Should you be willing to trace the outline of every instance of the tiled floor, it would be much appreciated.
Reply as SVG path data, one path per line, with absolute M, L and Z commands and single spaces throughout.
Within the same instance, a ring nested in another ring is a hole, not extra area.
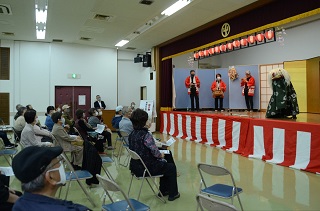
M 140 200 L 151 207 L 151 210 L 196 210 L 196 202 L 195 197 L 199 190 L 200 177 L 197 168 L 198 162 L 221 165 L 230 170 L 233 174 L 237 185 L 243 188 L 244 192 L 240 196 L 245 210 L 320 210 L 320 200 L 318 191 L 320 188 L 320 179 L 319 175 L 314 174 L 267 163 L 260 160 L 250 159 L 212 147 L 184 140 L 176 139 L 177 140 L 171 147 L 178 170 L 182 174 L 178 178 L 178 182 L 181 198 L 165 204 L 155 197 L 146 183 L 144 185 Z M 82 192 L 77 183 L 73 182 L 69 194 L 68 199 L 85 205 L 96 210 L 101 210 L 102 199 L 104 191 L 101 187 L 87 189 L 97 205 L 94 209 Z M 126 193 L 130 182 L 130 173 L 128 168 L 113 163 L 112 165 L 107 165 L 116 181 Z M 134 180 L 133 187 L 130 196 L 134 198 L 138 195 L 140 181 Z M 13 176 L 11 179 L 11 186 L 20 190 L 20 184 Z M 171 138 L 170 136 L 159 134 L 154 135 L 164 140 Z M 208 181 L 212 182 L 223 180 L 210 177 Z M 7 165 L 3 158 L 0 158 L 0 165 Z M 115 199 L 119 198 L 120 194 L 113 194 Z M 237 200 L 233 203 L 239 208 Z M 65 187 L 61 193 L 64 196 Z M 124 151 L 123 158 L 126 155 Z

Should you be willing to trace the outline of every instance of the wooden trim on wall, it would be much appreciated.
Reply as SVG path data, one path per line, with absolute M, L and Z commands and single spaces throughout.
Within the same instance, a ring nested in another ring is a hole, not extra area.
M 10 80 L 10 48 L 0 47 L 0 80 Z
M 319 85 L 320 77 L 320 57 L 316 57 L 316 58 L 309 59 L 306 61 L 306 65 L 307 89 L 306 88 L 307 94 L 306 92 L 307 98 L 307 112 L 314 113 L 320 113 L 320 83 Z
M 4 124 L 9 125 L 10 123 L 10 113 L 9 109 L 10 105 L 10 93 L 0 93 L 0 118 L 3 120 Z M 0 121 L 0 124 L 2 124 L 2 121 Z

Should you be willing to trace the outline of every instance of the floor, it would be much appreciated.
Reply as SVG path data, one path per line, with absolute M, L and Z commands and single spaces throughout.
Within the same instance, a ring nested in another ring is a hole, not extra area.
M 320 188 L 320 179 L 319 175 L 314 174 L 267 163 L 263 161 L 255 159 L 250 159 L 212 147 L 176 138 L 176 142 L 170 148 L 174 156 L 177 167 L 181 175 L 178 179 L 179 191 L 182 197 L 172 202 L 163 203 L 153 195 L 149 187 L 145 183 L 140 199 L 140 201 L 150 206 L 152 210 L 196 210 L 196 202 L 195 197 L 199 190 L 200 178 L 197 168 L 199 162 L 224 166 L 232 172 L 235 179 L 236 184 L 244 190 L 240 195 L 244 210 L 320 210 L 320 203 L 318 191 Z M 101 206 L 104 193 L 103 189 L 99 187 L 87 189 L 97 205 L 94 209 L 79 187 L 77 183 L 73 182 L 68 197 L 69 200 L 86 205 L 94 210 L 101 210 Z M 130 182 L 130 173 L 127 167 L 120 166 L 116 162 L 107 166 L 116 181 L 126 193 Z M 130 197 L 137 197 L 140 181 L 134 180 Z M 207 183 L 222 182 L 227 182 L 227 179 L 207 177 Z M 13 177 L 11 179 L 11 188 L 20 189 L 20 185 L 18 180 Z M 157 133 L 154 135 L 166 141 L 171 136 Z M 4 158 L 0 158 L 0 166 L 8 166 Z M 121 199 L 119 194 L 113 194 L 114 199 Z M 239 204 L 236 199 L 233 204 L 239 208 Z M 122 161 L 125 157 L 127 152 L 123 152 Z M 62 196 L 65 196 L 65 187 L 62 191 Z M 116 135 L 113 135 L 114 140 Z

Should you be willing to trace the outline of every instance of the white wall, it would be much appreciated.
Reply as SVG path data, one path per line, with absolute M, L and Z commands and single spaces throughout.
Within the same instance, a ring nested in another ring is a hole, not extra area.
M 118 87 L 118 105 L 129 105 L 133 102 L 135 102 L 137 107 L 139 105 L 140 97 L 140 86 L 147 86 L 147 97 L 148 99 L 156 101 L 156 75 L 153 71 L 153 80 L 150 80 L 150 73 L 152 70 L 152 68 L 146 68 L 142 67 L 142 63 L 133 63 L 133 59 L 138 54 L 131 52 L 123 51 L 119 51 L 118 56 L 118 80 L 119 78 Z
M 140 86 L 147 86 L 147 98 L 156 100 L 156 75 L 154 71 L 154 80 L 150 81 L 149 76 L 151 68 L 143 68 L 142 63 L 134 64 L 133 59 L 137 53 L 122 51 L 118 51 L 114 49 L 95 47 L 75 44 L 30 42 L 18 41 L 1 40 L 1 47 L 10 47 L 10 80 L 0 82 L 0 92 L 10 92 L 10 98 L 11 126 L 13 123 L 13 117 L 16 111 L 14 106 L 19 103 L 23 105 L 32 104 L 37 111 L 41 122 L 45 119 L 44 113 L 48 105 L 54 105 L 55 101 L 54 97 L 55 86 L 91 86 L 91 98 L 92 106 L 98 93 L 106 103 L 107 109 L 114 109 L 118 105 L 129 105 L 133 100 L 138 106 L 140 98 Z M 72 73 L 81 74 L 81 79 L 69 79 L 67 75 Z

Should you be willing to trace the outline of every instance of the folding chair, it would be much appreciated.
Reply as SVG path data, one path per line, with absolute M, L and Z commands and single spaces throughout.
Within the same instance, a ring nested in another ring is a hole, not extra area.
M 243 209 L 239 195 L 242 191 L 242 188 L 237 188 L 234 179 L 230 171 L 223 167 L 207 164 L 199 163 L 198 166 L 198 170 L 200 174 L 201 178 L 200 185 L 200 193 L 214 196 L 223 198 L 227 199 L 231 199 L 231 203 L 233 204 L 233 199 L 236 195 L 237 197 L 242 211 Z M 232 186 L 224 184 L 220 184 L 218 183 L 208 187 L 204 179 L 202 171 L 210 175 L 217 176 L 225 176 L 230 175 L 232 182 Z M 202 184 L 203 182 L 205 188 L 203 190 L 202 188 Z
M 124 131 L 120 131 L 120 132 L 122 139 L 122 144 L 119 149 L 120 154 L 121 153 L 123 148 L 125 148 L 128 154 L 127 155 L 125 159 L 123 165 L 121 162 L 121 155 L 118 156 L 118 161 L 119 165 L 121 165 L 125 167 L 127 167 L 129 162 L 130 155 L 128 151 L 129 147 L 129 144 L 128 139 L 129 135 L 125 132 Z
M 129 188 L 128 192 L 128 196 L 129 196 L 133 179 L 133 177 L 134 177 L 139 180 L 142 180 L 137 200 L 139 200 L 141 192 L 143 186 L 144 180 L 146 180 L 154 194 L 162 201 L 165 203 L 166 203 L 166 201 L 163 197 L 163 195 L 156 183 L 155 180 L 157 178 L 163 177 L 163 175 L 152 175 L 139 155 L 135 152 L 129 149 L 128 150 L 128 151 L 131 157 L 131 159 L 138 160 L 140 160 L 141 163 L 144 167 L 144 171 L 142 176 L 138 176 L 134 175 L 131 171 L 131 179 Z M 156 188 L 159 192 L 161 196 L 162 197 L 159 197 L 152 187 L 148 179 L 148 178 L 152 178 L 151 179 Z
M 12 163 L 13 156 L 19 151 L 15 148 L 11 149 L 1 149 L 0 152 L 0 156 L 3 156 L 9 165 L 11 166 L 10 160 L 6 157 L 9 157 L 11 160 Z M 0 145 L 4 146 L 3 140 L 0 137 L 0 143 L 1 141 Z
M 196 197 L 197 203 L 201 210 L 202 211 L 206 210 L 213 211 L 237 211 L 236 207 L 235 207 L 232 205 L 209 197 L 202 194 L 198 194 Z
M 105 192 L 103 200 L 102 210 L 111 211 L 126 210 L 130 210 L 134 211 L 137 210 L 142 211 L 146 211 L 150 210 L 150 207 L 134 199 L 128 198 L 121 188 L 113 181 L 112 181 L 101 176 L 97 174 L 96 176 L 98 179 Z M 125 199 L 125 200 L 118 201 L 114 201 L 109 193 L 109 191 L 114 192 L 121 192 L 121 193 Z M 108 196 L 111 202 L 110 204 L 105 204 L 106 195 L 107 196 Z
M 66 179 L 68 182 L 66 193 L 65 200 L 67 199 L 69 189 L 71 181 L 77 181 L 77 182 L 83 191 L 90 202 L 93 206 L 94 207 L 96 206 L 92 199 L 80 181 L 80 180 L 84 180 L 89 179 L 93 177 L 91 173 L 85 170 L 79 170 L 75 171 L 70 162 L 66 156 L 64 152 L 61 155 L 68 168 L 71 171 L 66 171 Z M 61 188 L 60 190 L 59 197 L 61 193 Z
M 120 145 L 120 146 L 117 153 L 115 155 L 115 150 L 117 146 L 117 144 L 118 142 L 123 143 L 123 137 L 122 137 L 120 133 L 119 135 L 119 129 L 116 129 L 117 135 L 115 142 L 113 153 L 113 156 L 116 157 L 121 156 L 118 154 L 122 151 L 120 151 L 120 147 L 122 147 L 122 145 Z

